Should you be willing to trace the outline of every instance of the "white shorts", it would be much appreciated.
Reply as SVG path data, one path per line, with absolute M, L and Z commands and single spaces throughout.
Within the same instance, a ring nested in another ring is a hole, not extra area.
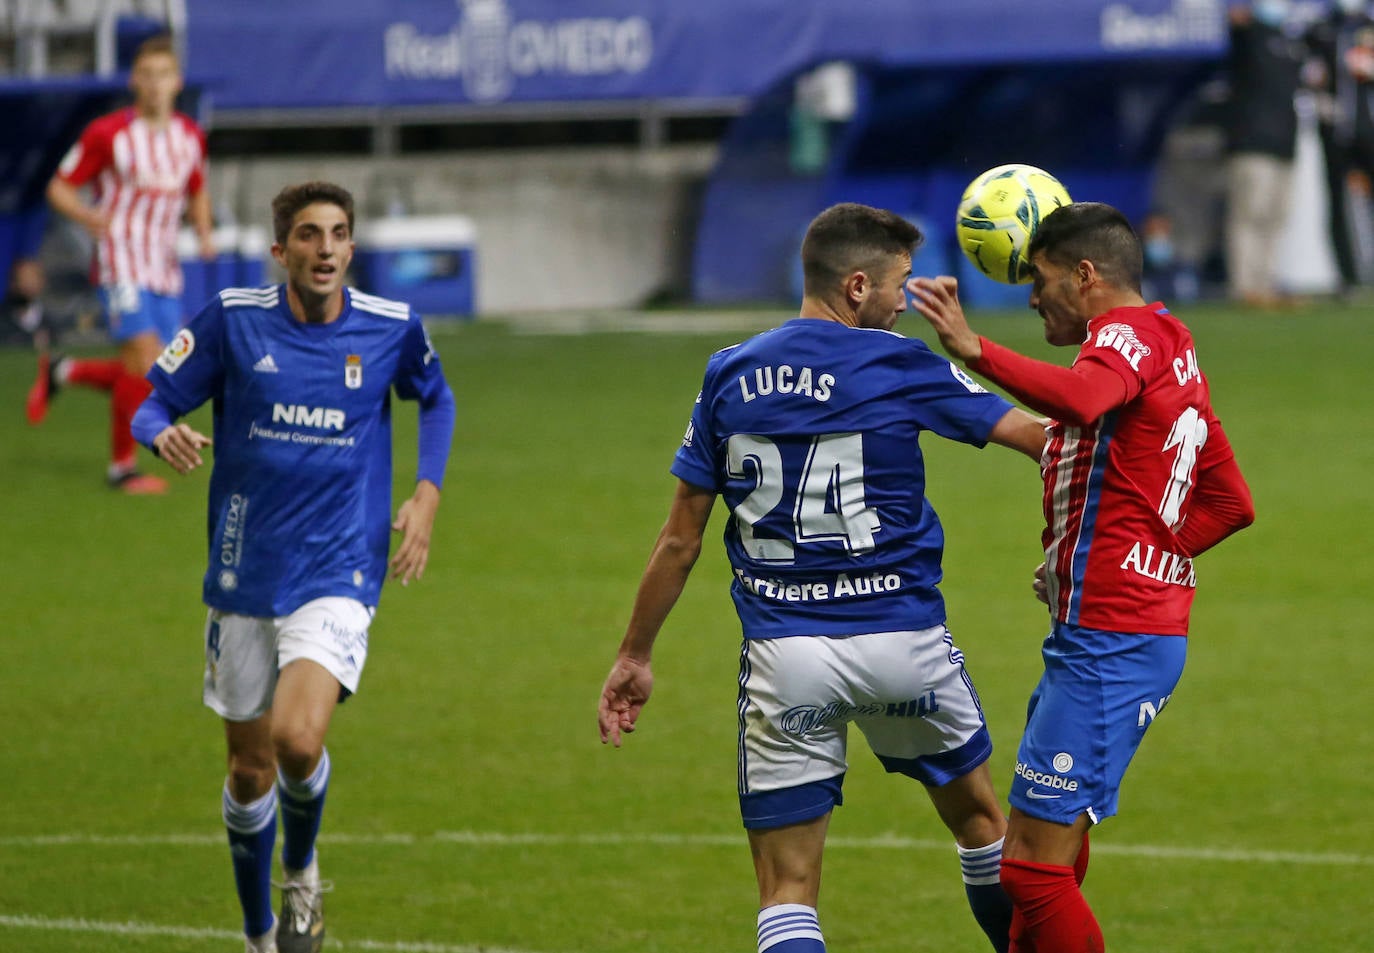
M 835 637 L 793 637 L 744 641 L 740 667 L 738 779 L 741 808 L 747 827 L 771 827 L 815 817 L 841 802 L 839 786 L 846 769 L 847 725 L 855 722 L 887 771 L 903 773 L 937 787 L 970 771 L 989 757 L 992 748 L 978 696 L 948 631 L 943 625 L 924 630 Z
M 355 692 L 366 659 L 369 626 L 375 610 L 352 598 L 326 597 L 310 601 L 285 617 L 255 617 L 209 610 L 205 632 L 206 661 L 203 696 L 204 703 L 228 721 L 251 721 L 270 709 L 280 669 L 299 659 L 309 659 L 321 665 L 338 680 L 346 695 Z

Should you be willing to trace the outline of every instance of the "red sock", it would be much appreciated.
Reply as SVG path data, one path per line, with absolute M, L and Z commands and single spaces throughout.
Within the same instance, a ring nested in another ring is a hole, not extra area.
M 1001 884 L 1012 900 L 1019 920 L 1013 920 L 1013 935 L 1017 935 L 1017 925 L 1021 927 L 1019 945 L 1012 949 L 1023 951 L 1030 949 L 1063 953 L 1103 953 L 1104 941 L 1100 928 L 1076 883 L 1074 868 L 1004 859 L 1001 866 Z
M 130 429 L 132 419 L 139 406 L 152 390 L 152 385 L 144 378 L 124 371 L 114 383 L 111 404 L 111 460 L 116 466 L 132 465 L 136 455 L 136 444 Z
M 1027 931 L 1025 918 L 1019 907 L 1014 906 L 1012 919 L 1009 932 L 1009 948 L 1008 953 L 1038 953 Z
M 108 391 L 112 391 L 120 377 L 126 374 L 123 363 L 118 359 L 68 359 L 65 363 L 65 384 L 80 385 Z

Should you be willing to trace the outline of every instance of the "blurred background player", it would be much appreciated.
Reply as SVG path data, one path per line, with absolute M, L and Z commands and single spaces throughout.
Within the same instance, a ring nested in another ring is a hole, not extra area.
M 134 104 L 93 121 L 66 155 L 48 186 L 47 197 L 53 208 L 85 229 L 95 241 L 94 275 L 113 339 L 120 345 L 117 359 L 58 358 L 41 351 L 37 377 L 27 399 L 26 414 L 31 424 L 41 424 L 53 395 L 68 384 L 107 390 L 111 396 L 111 456 L 106 476 L 111 486 L 131 494 L 165 493 L 167 481 L 138 471 L 130 421 L 150 387 L 145 377 L 161 349 L 171 341 L 181 324 L 182 277 L 176 253 L 176 237 L 187 212 L 200 241 L 202 257 L 213 257 L 211 205 L 207 187 L 205 134 L 192 119 L 174 108 L 183 83 L 179 60 L 169 38 L 160 35 L 144 41 L 134 55 L 129 82 Z M 91 185 L 95 203 L 87 204 L 79 189 Z
M 739 803 L 754 860 L 760 899 L 756 936 L 760 953 L 821 953 L 825 948 L 817 913 L 823 849 L 831 813 L 842 801 L 848 724 L 855 723 L 886 770 L 919 780 L 957 843 L 969 906 L 996 951 L 1006 951 L 1011 909 L 996 877 L 1005 823 L 986 764 L 992 747 L 980 703 L 949 631 L 940 591 L 943 530 L 927 498 L 919 438 L 926 430 L 979 448 L 992 441 L 1038 460 L 1044 444 L 1043 423 L 982 388 L 921 342 L 890 332 L 907 305 L 903 289 L 922 232 L 890 211 L 841 203 L 814 219 L 802 244 L 804 295 L 798 319 L 713 355 L 672 472 L 679 478 L 671 511 L 643 574 L 626 634 L 604 685 L 598 713 L 601 740 L 619 746 L 622 732 L 632 731 L 652 688 L 650 660 L 655 640 L 693 565 L 717 494 L 731 508 L 724 541 L 735 576 L 732 593 L 744 634 L 740 665 Z
M 1079 348 L 1071 368 L 1027 358 L 974 333 L 965 320 L 954 277 L 912 279 L 913 306 L 936 328 L 944 349 L 1033 409 L 1053 417 L 1044 462 L 1045 563 L 1037 570 L 1037 593 L 1050 607 L 1052 629 L 1043 646 L 1044 673 L 1032 697 L 1012 783 L 1001 882 L 1017 908 L 1011 932 L 1013 953 L 1101 953 L 1103 934 L 1080 889 L 1087 868 L 1087 830 L 1117 812 L 1118 794 L 1127 766 L 1182 675 L 1195 584 L 1193 558 L 1254 520 L 1252 498 L 1212 404 L 1190 331 L 1160 303 L 1146 304 L 1140 293 L 1142 244 L 1123 214 L 1101 203 L 1075 203 L 1046 215 L 1028 246 L 1033 278 L 1029 305 L 1041 315 L 1049 344 Z
M 454 401 L 424 327 L 408 305 L 343 288 L 353 254 L 354 198 L 334 184 L 313 182 L 284 189 L 273 202 L 274 257 L 288 275 L 284 286 L 223 291 L 179 333 L 149 373 L 155 390 L 135 416 L 137 438 L 182 474 L 200 465 L 210 439 L 175 420 L 208 401 L 215 402 L 215 459 L 209 492 L 210 562 L 202 585 L 208 612 L 204 702 L 224 719 L 229 766 L 222 802 L 249 953 L 314 953 L 323 941 L 322 885 L 315 845 L 331 771 L 324 740 L 337 704 L 357 689 L 367 652 L 368 631 L 386 574 L 389 527 L 403 534 L 390 568 L 403 585 L 423 574 L 452 435 Z M 391 388 L 419 405 L 419 464 L 415 492 L 390 519 L 392 474 Z M 273 922 L 270 882 L 279 800 L 284 838 L 281 918 Z

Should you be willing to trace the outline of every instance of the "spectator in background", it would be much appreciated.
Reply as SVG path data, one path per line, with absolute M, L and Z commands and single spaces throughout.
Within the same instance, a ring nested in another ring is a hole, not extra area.
M 1360 283 L 1359 259 L 1356 253 L 1351 188 L 1359 189 L 1368 195 L 1370 179 L 1374 177 L 1374 85 L 1374 20 L 1369 16 L 1367 0 L 1335 0 L 1328 15 L 1314 23 L 1305 34 L 1312 58 L 1304 79 L 1317 93 L 1318 126 L 1323 149 L 1329 200 L 1329 231 L 1344 293 Z
M 1172 218 L 1166 213 L 1157 209 L 1147 215 L 1141 227 L 1141 238 L 1143 246 L 1143 263 L 1142 284 L 1144 297 L 1151 300 L 1195 301 L 1199 294 L 1199 279 L 1195 268 L 1180 259 L 1174 244 Z
M 35 426 L 44 420 L 50 399 L 63 385 L 80 384 L 111 393 L 111 460 L 106 474 L 110 486 L 129 494 L 160 494 L 168 489 L 165 479 L 136 471 L 136 444 L 129 429 L 134 413 L 151 389 L 144 376 L 180 328 L 182 279 L 175 246 L 182 218 L 187 212 L 199 236 L 202 257 L 213 257 L 211 205 L 206 180 L 206 146 L 204 133 L 194 121 L 174 108 L 183 84 L 179 61 L 169 38 L 160 35 L 144 42 L 135 54 L 129 81 L 135 103 L 93 121 L 66 155 L 49 184 L 46 196 L 54 209 L 84 228 L 96 241 L 94 276 L 120 356 L 112 360 L 53 358 L 41 350 L 37 376 L 26 403 L 27 420 Z M 94 204 L 87 204 L 79 190 L 88 183 L 94 188 Z
M 1229 10 L 1230 44 L 1227 67 L 1230 84 L 1230 100 L 1226 124 L 1227 148 L 1227 197 L 1226 252 L 1228 283 L 1231 298 L 1252 306 L 1270 308 L 1283 304 L 1274 276 L 1277 244 L 1287 219 L 1297 135 L 1297 121 L 1294 100 L 1307 51 L 1299 36 L 1285 30 L 1290 0 L 1256 0 L 1251 6 L 1234 6 Z
M 46 276 L 39 254 L 48 217 L 45 205 L 39 203 L 18 209 L 10 214 L 0 215 L 0 274 L 8 275 L 0 302 L 0 313 L 41 348 L 46 347 L 46 333 L 43 327 L 41 296 L 46 286 Z

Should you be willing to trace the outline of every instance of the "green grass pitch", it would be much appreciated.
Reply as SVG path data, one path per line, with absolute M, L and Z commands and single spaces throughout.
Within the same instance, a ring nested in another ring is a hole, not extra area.
M 707 550 L 657 648 L 657 689 L 637 731 L 618 752 L 598 745 L 593 707 L 673 486 L 668 470 L 709 353 L 750 333 L 525 335 L 481 323 L 439 330 L 436 339 L 461 408 L 452 463 L 425 580 L 384 592 L 360 694 L 339 711 L 329 742 L 336 769 L 321 844 L 323 872 L 338 885 L 327 901 L 330 948 L 436 953 L 690 953 L 752 949 L 756 895 L 734 795 L 736 627 L 728 596 L 717 509 Z M 1120 814 L 1097 831 L 1086 890 L 1117 953 L 1371 950 L 1369 892 L 1374 875 L 1368 758 L 1374 749 L 1370 695 L 1374 434 L 1364 399 L 1374 341 L 1374 317 L 1366 306 L 1257 316 L 1201 305 L 1185 310 L 1220 413 L 1256 496 L 1258 524 L 1201 559 L 1188 672 L 1127 777 Z M 0 724 L 0 951 L 241 950 L 218 799 L 224 768 L 220 725 L 199 701 L 205 472 L 179 479 L 167 499 L 122 499 L 102 487 L 108 404 L 90 392 L 63 393 L 40 429 L 22 421 L 32 355 L 0 352 Z M 981 452 L 927 438 L 930 495 L 948 531 L 945 591 L 953 630 L 982 694 L 996 745 L 993 773 L 1003 796 L 1047 621 L 1029 589 L 1038 554 L 1038 482 L 1033 465 L 995 447 Z M 834 816 L 820 918 L 834 951 L 914 953 L 986 949 L 966 909 L 952 844 L 916 783 L 884 774 L 855 734 L 845 805 Z M 975 316 L 982 330 L 1008 344 L 1066 361 L 1040 342 L 1038 321 L 1027 314 Z M 398 487 L 413 473 L 414 410 L 398 409 Z

